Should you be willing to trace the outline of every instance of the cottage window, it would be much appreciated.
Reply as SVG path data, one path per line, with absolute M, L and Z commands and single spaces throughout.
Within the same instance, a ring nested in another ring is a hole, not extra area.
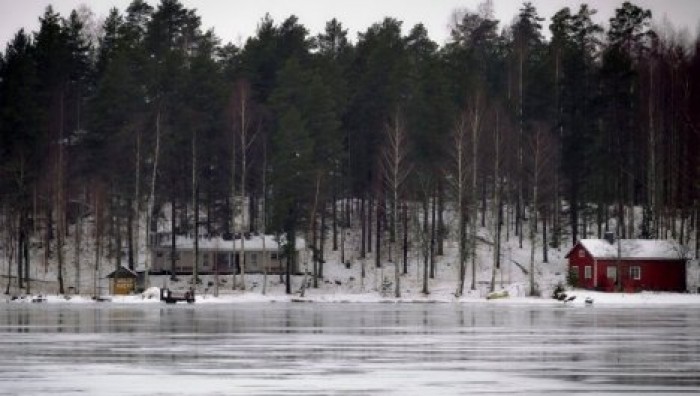
M 216 267 L 219 268 L 225 268 L 228 266 L 229 262 L 229 255 L 225 253 L 218 253 L 216 256 Z
M 250 256 L 251 265 L 253 266 L 257 266 L 257 254 L 255 253 L 251 253 Z
M 584 269 L 584 278 L 587 279 L 591 279 L 592 277 L 592 266 L 585 266 Z
M 271 252 L 270 254 L 270 258 L 273 260 L 278 260 L 278 254 L 274 252 Z
M 581 258 L 585 257 L 585 253 L 583 249 L 579 249 L 578 253 L 578 257 Z
M 611 266 L 607 266 L 607 278 L 610 279 L 617 279 L 617 267 L 615 266 L 609 265 Z
M 630 269 L 630 277 L 634 280 L 640 280 L 641 278 L 641 268 L 638 266 L 631 266 Z

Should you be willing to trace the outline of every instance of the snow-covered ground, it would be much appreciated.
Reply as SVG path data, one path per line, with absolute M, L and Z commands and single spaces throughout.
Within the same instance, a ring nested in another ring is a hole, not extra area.
M 429 295 L 422 294 L 423 276 L 422 256 L 419 251 L 420 237 L 411 234 L 408 272 L 401 277 L 401 299 L 394 299 L 394 267 L 388 256 L 389 246 L 382 246 L 382 269 L 374 266 L 374 252 L 368 252 L 365 259 L 359 258 L 359 230 L 346 230 L 345 260 L 351 264 L 349 269 L 341 261 L 341 252 L 332 250 L 332 234 L 328 232 L 325 248 L 324 278 L 319 280 L 319 288 L 307 287 L 303 299 L 300 294 L 304 276 L 293 276 L 293 295 L 286 295 L 280 275 L 269 275 L 265 295 L 263 295 L 263 274 L 246 274 L 246 291 L 233 290 L 231 276 L 220 276 L 217 294 L 214 275 L 201 276 L 202 282 L 196 287 L 197 301 L 209 303 L 224 302 L 228 303 L 270 301 L 363 302 L 399 301 L 404 302 L 468 302 L 483 301 L 489 292 L 493 258 L 493 238 L 488 227 L 480 228 L 477 249 L 475 290 L 470 290 L 472 269 L 469 262 L 463 296 L 458 299 L 454 296 L 457 285 L 458 246 L 452 238 L 446 239 L 444 255 L 436 256 L 435 277 L 429 279 Z M 569 239 L 558 249 L 548 248 L 548 263 L 542 263 L 541 241 L 535 240 L 535 282 L 542 298 L 528 297 L 531 242 L 525 237 L 521 248 L 517 237 L 504 231 L 502 237 L 501 268 L 496 275 L 496 290 L 507 290 L 509 297 L 492 303 L 559 303 L 549 298 L 557 284 L 564 284 L 567 265 L 564 256 L 571 247 Z M 105 276 L 115 269 L 116 261 L 114 257 L 102 256 L 99 271 L 95 270 L 94 239 L 89 237 L 83 241 L 80 257 L 80 271 L 77 277 L 74 238 L 67 239 L 64 275 L 66 290 L 70 300 L 58 295 L 55 257 L 43 265 L 43 250 L 37 249 L 32 250 L 32 294 L 48 296 L 47 301 L 91 302 L 91 295 L 108 295 L 109 285 Z M 700 294 L 650 293 L 628 294 L 612 294 L 578 290 L 569 293 L 578 297 L 571 304 L 583 304 L 586 297 L 592 297 L 595 304 L 700 304 Z M 179 275 L 179 282 L 172 283 L 167 276 L 150 276 L 149 286 L 185 290 L 191 286 L 191 275 Z M 145 295 L 110 296 L 111 302 L 130 303 L 147 303 L 159 300 L 157 290 Z M 688 262 L 688 290 L 696 292 L 700 286 L 700 267 L 696 259 Z M 146 252 L 143 245 L 145 227 L 140 227 L 138 267 L 143 269 L 146 259 Z M 0 257 L 0 288 L 6 289 L 7 257 Z M 308 254 L 302 254 L 301 268 L 312 272 Z M 448 211 L 445 219 L 449 229 L 455 228 Z M 10 295 L 23 295 L 11 286 Z M 166 217 L 161 226 L 167 231 L 169 223 Z M 361 277 L 363 261 L 367 277 Z M 90 235 L 89 224 L 84 233 Z M 312 285 L 310 275 L 306 281 Z
M 384 293 L 376 291 L 373 284 L 364 288 L 352 284 L 347 286 L 323 283 L 318 289 L 308 288 L 302 297 L 298 285 L 290 296 L 284 293 L 284 284 L 279 281 L 278 276 L 269 276 L 268 292 L 264 296 L 261 292 L 262 275 L 248 275 L 247 282 L 252 285 L 249 291 L 232 290 L 227 284 L 222 285 L 217 296 L 212 288 L 201 290 L 196 299 L 197 304 L 245 304 L 267 302 L 366 303 L 404 303 L 511 304 L 566 305 L 577 306 L 588 305 L 585 300 L 590 299 L 595 306 L 614 306 L 625 305 L 646 306 L 673 305 L 692 305 L 700 307 L 700 294 L 655 292 L 625 293 L 609 293 L 578 289 L 566 290 L 567 296 L 576 298 L 571 301 L 563 302 L 550 298 L 549 294 L 538 297 L 527 296 L 528 284 L 520 282 L 508 285 L 503 289 L 508 291 L 508 297 L 489 300 L 485 298 L 487 291 L 485 287 L 475 291 L 467 291 L 461 298 L 454 297 L 454 284 L 447 282 L 434 284 L 431 293 L 426 295 L 420 292 L 420 285 L 406 287 L 401 298 L 394 298 L 392 289 Z M 143 293 L 127 296 L 103 296 L 103 302 L 126 304 L 142 304 L 159 303 L 159 287 L 153 287 Z M 91 296 L 83 295 L 65 296 L 53 295 L 42 295 L 47 303 L 58 303 L 81 304 L 95 302 Z M 162 278 L 164 284 L 177 290 L 184 290 L 190 287 L 187 281 L 171 284 L 166 277 L 153 277 L 155 282 Z M 36 299 L 38 295 L 33 295 L 14 300 L 13 303 L 29 303 Z M 302 276 L 296 276 L 294 280 L 295 285 L 302 283 Z M 213 277 L 203 276 L 204 282 Z M 6 296 L 5 301 L 12 301 Z

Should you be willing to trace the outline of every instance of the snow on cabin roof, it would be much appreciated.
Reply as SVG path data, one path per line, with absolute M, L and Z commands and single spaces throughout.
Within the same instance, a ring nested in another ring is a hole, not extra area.
M 129 277 L 134 278 L 139 277 L 137 273 L 122 265 L 118 268 L 106 276 L 108 278 L 127 278 Z
M 634 239 L 623 239 L 619 241 L 620 243 L 620 259 L 676 260 L 684 259 L 683 248 L 674 240 L 656 240 Z M 596 259 L 616 259 L 618 256 L 618 240 L 611 244 L 606 239 L 583 239 L 578 242 Z
M 220 237 L 213 238 L 199 238 L 199 250 L 211 250 L 232 251 L 233 249 L 240 250 L 242 246 L 242 239 L 229 240 L 225 240 Z M 253 235 L 249 238 L 245 238 L 245 251 L 263 251 L 263 239 L 264 241 L 266 250 L 279 250 L 279 245 L 274 235 Z M 176 249 L 194 249 L 194 239 L 189 237 L 181 236 L 176 236 Z M 297 238 L 295 246 L 297 250 L 302 250 L 306 247 L 304 238 Z M 170 241 L 168 240 L 157 246 L 163 248 L 170 248 Z M 284 243 L 285 239 L 281 237 L 281 242 Z

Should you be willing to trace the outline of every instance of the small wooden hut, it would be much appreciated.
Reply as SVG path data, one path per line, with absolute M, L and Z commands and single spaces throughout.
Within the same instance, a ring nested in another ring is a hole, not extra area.
M 137 273 L 125 267 L 121 266 L 120 267 L 106 276 L 110 281 L 110 294 L 115 295 L 126 295 L 131 294 L 135 291 L 136 281 L 138 277 Z

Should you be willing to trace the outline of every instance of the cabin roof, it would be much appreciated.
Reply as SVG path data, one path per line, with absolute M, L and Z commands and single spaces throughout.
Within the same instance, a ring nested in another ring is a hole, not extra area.
M 107 278 L 136 278 L 138 277 L 137 273 L 123 266 L 121 266 L 114 271 L 113 271 L 107 275 Z
M 266 250 L 279 250 L 279 244 L 273 235 L 253 235 L 245 239 L 244 245 L 241 239 L 230 240 L 226 240 L 220 237 L 210 238 L 200 238 L 198 242 L 198 246 L 200 250 L 225 251 L 241 250 L 243 244 L 246 251 L 262 251 L 264 242 Z M 176 236 L 176 250 L 194 250 L 194 239 L 186 236 Z M 302 250 L 306 247 L 304 238 L 297 238 L 295 246 L 296 250 Z M 158 246 L 160 248 L 170 248 L 170 242 L 168 241 Z M 283 244 L 286 240 L 282 238 L 280 240 Z
M 626 260 L 635 259 L 658 260 L 685 260 L 684 249 L 674 240 L 656 240 L 634 239 L 619 239 L 620 259 Z M 604 239 L 582 239 L 566 254 L 567 258 L 579 244 L 595 259 L 618 259 L 618 241 L 611 243 Z

